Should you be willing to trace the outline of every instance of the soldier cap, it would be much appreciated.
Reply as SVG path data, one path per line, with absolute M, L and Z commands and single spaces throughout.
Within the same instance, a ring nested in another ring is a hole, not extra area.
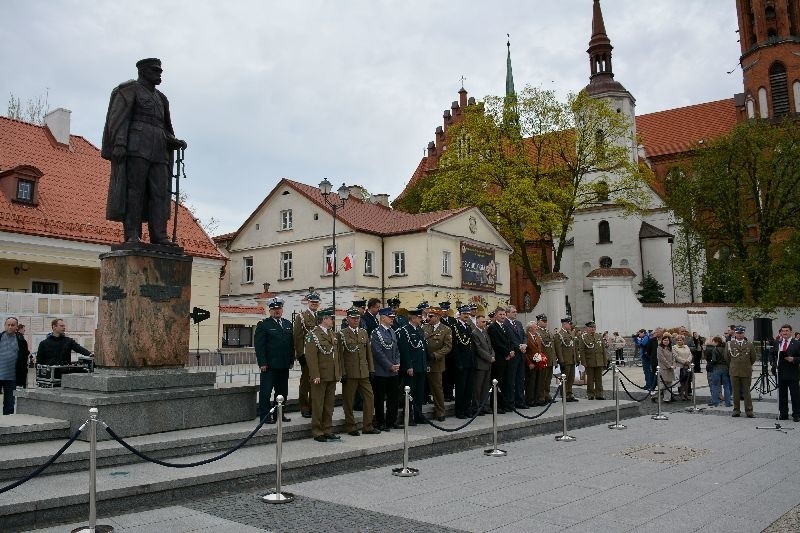
M 333 317 L 334 315 L 334 309 L 333 307 L 329 307 L 324 309 L 320 309 L 316 314 L 318 318 L 328 317 Z
M 319 302 L 321 299 L 319 294 L 315 292 L 310 293 L 306 295 L 306 300 L 310 302 Z
M 399 307 L 402 301 L 398 298 L 392 298 L 387 300 L 387 305 L 391 307 Z
M 352 301 L 352 305 L 357 308 L 366 307 L 367 301 L 366 299 L 358 299 Z
M 410 315 L 417 316 L 421 316 L 423 312 L 423 309 L 419 308 L 415 309 L 412 309 L 408 311 L 409 316 Z
M 745 333 L 746 329 L 744 326 L 737 326 L 734 330 L 735 333 Z
M 543 321 L 547 322 L 548 320 L 547 315 L 545 314 L 540 314 L 536 316 L 536 320 L 539 321 Z
M 359 318 L 361 317 L 361 313 L 359 309 L 355 306 L 350 308 L 347 311 L 347 317 L 350 318 Z
M 418 310 L 426 309 L 430 307 L 429 303 L 426 301 L 422 301 L 417 307 Z
M 585 324 L 585 327 L 596 327 L 596 323 L 594 321 L 590 321 Z
M 268 307 L 271 309 L 283 308 L 284 304 L 284 300 L 276 297 L 271 299 L 268 302 Z
M 468 315 L 472 313 L 473 312 L 473 308 L 468 305 L 464 305 L 466 306 L 460 306 L 458 310 L 460 314 L 464 314 Z
M 567 317 L 566 318 L 562 318 L 560 321 L 562 324 L 567 323 L 573 324 L 571 318 Z
M 145 58 L 137 61 L 136 65 L 137 69 L 145 67 L 154 66 L 161 68 L 161 60 L 157 58 Z
M 391 307 L 387 307 L 385 308 L 381 308 L 378 313 L 382 316 L 387 316 L 392 317 L 396 316 L 395 312 L 393 311 Z
M 443 302 L 441 302 L 439 303 L 439 307 L 443 310 L 449 310 L 451 306 L 451 302 L 447 301 Z

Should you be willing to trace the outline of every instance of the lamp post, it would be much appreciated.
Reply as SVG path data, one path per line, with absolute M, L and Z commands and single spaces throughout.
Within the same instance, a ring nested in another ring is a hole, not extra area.
M 320 192 L 326 204 L 333 210 L 332 254 L 332 302 L 333 309 L 335 317 L 336 301 L 336 273 L 337 269 L 336 242 L 336 227 L 337 211 L 344 206 L 350 194 L 349 188 L 343 183 L 341 187 L 337 190 L 338 201 L 331 201 L 330 197 L 332 188 L 332 184 L 325 178 L 319 185 Z

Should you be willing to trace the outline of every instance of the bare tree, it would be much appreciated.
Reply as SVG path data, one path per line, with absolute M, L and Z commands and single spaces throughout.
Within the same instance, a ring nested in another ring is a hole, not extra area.
M 15 97 L 13 93 L 10 93 L 7 111 L 7 117 L 13 119 L 27 122 L 38 125 L 43 125 L 45 116 L 49 111 L 49 89 L 46 88 L 44 95 L 40 95 L 35 98 L 28 98 L 23 107 L 20 97 Z

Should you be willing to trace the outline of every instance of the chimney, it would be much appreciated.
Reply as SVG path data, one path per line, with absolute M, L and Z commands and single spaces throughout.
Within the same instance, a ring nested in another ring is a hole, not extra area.
M 71 111 L 63 108 L 57 108 L 44 116 L 44 123 L 54 138 L 59 144 L 67 146 L 69 145 L 70 137 L 70 119 Z
M 364 199 L 365 191 L 363 187 L 359 185 L 353 185 L 349 186 L 350 196 L 362 200 Z
M 476 103 L 476 101 L 474 97 L 469 97 L 468 102 L 467 100 L 467 105 L 475 105 Z
M 459 104 L 461 108 L 466 107 L 468 102 L 467 95 L 468 94 L 466 90 L 465 90 L 463 86 L 459 91 Z
M 386 207 L 390 207 L 388 199 L 390 194 L 383 193 L 378 194 L 372 194 L 372 202 L 376 204 L 381 205 Z

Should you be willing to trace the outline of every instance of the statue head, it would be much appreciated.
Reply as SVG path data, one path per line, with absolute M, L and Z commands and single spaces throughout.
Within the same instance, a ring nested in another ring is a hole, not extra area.
M 142 79 L 155 86 L 161 83 L 161 77 L 162 71 L 161 60 L 157 58 L 147 58 L 139 61 L 135 64 L 138 70 L 139 78 Z

